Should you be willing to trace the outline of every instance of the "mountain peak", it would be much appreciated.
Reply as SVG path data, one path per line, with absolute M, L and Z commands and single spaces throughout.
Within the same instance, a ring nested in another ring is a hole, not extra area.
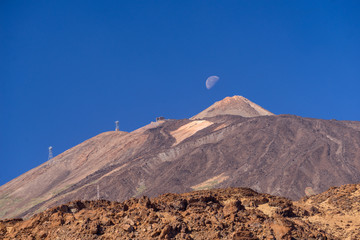
M 275 115 L 268 111 L 244 97 L 236 95 L 232 97 L 227 97 L 220 101 L 216 102 L 208 108 L 196 115 L 190 119 L 200 119 L 208 117 L 211 117 L 219 115 L 236 115 L 246 117 L 253 117 L 269 115 Z

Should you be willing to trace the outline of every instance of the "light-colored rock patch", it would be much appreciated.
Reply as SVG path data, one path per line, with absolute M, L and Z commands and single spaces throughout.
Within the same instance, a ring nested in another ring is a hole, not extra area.
M 222 182 L 230 178 L 223 173 L 219 175 L 218 175 L 203 182 L 199 184 L 195 185 L 191 187 L 194 190 L 203 190 L 210 189 L 214 187 Z
M 204 120 L 200 120 L 196 121 L 193 121 L 189 123 L 182 126 L 176 130 L 169 133 L 176 139 L 176 142 L 172 145 L 174 146 L 178 144 L 184 140 L 190 137 L 196 133 L 197 132 L 213 124 L 212 122 Z

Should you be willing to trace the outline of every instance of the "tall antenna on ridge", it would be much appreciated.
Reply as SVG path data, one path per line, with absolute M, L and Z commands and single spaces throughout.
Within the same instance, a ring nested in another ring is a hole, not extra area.
M 48 161 L 49 160 L 53 158 L 53 152 L 52 151 L 53 147 L 51 146 L 50 145 L 48 149 L 49 149 Z
M 119 131 L 119 121 L 115 121 L 116 126 L 115 131 Z

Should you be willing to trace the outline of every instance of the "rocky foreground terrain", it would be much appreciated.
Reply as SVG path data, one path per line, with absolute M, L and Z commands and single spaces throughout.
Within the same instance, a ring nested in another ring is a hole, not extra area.
M 150 199 L 148 197 L 132 198 L 121 203 L 103 200 L 93 201 L 75 201 L 46 210 L 26 220 L 19 219 L 5 220 L 0 221 L 0 239 L 7 239 L 240 239 L 244 240 L 257 239 L 360 239 L 360 184 L 354 184 L 331 189 L 321 194 L 295 202 L 285 198 L 266 194 L 261 194 L 247 188 L 232 188 L 196 191 L 182 194 L 166 194 Z

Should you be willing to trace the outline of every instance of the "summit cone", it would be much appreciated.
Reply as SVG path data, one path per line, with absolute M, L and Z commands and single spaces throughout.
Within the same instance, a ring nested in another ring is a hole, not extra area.
M 207 118 L 216 116 L 221 115 L 236 115 L 244 117 L 254 117 L 261 116 L 274 115 L 274 114 L 258 105 L 252 102 L 246 98 L 242 96 L 236 96 L 231 97 L 227 97 L 220 101 L 216 102 L 212 105 L 198 114 L 192 117 L 191 120 Z

